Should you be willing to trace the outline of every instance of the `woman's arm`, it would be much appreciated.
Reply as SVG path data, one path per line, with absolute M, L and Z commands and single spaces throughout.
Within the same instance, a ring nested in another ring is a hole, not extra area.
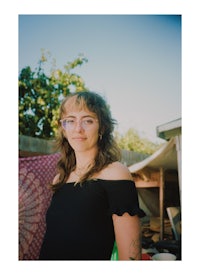
M 141 230 L 140 221 L 137 215 L 131 217 L 128 213 L 124 213 L 121 217 L 115 214 L 113 214 L 113 221 L 115 234 L 116 244 L 117 244 L 119 260 L 141 260 Z

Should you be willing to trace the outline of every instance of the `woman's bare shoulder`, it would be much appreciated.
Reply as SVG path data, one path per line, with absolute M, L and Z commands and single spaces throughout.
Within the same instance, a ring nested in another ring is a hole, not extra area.
M 103 169 L 99 175 L 102 179 L 113 180 L 133 180 L 132 176 L 129 170 L 126 166 L 119 162 L 114 162 L 110 164 L 104 169 Z
M 57 174 L 54 178 L 52 182 L 52 185 L 56 185 L 59 181 L 59 178 L 60 174 Z

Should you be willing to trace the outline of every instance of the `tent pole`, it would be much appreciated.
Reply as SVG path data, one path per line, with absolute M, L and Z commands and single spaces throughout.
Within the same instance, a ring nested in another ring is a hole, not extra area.
M 162 167 L 160 167 L 160 182 L 159 195 L 160 211 L 160 240 L 163 240 L 164 236 L 164 190 L 165 186 L 164 177 L 164 171 Z

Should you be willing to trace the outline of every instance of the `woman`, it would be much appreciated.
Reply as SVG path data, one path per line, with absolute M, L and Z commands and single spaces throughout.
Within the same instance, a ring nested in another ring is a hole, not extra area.
M 115 122 L 112 118 L 109 108 L 103 98 L 97 94 L 89 91 L 82 92 L 71 94 L 65 98 L 60 107 L 60 114 L 58 139 L 58 143 L 61 153 L 61 157 L 58 163 L 58 172 L 51 186 L 54 192 L 51 204 L 47 212 L 46 220 L 47 224 L 47 228 L 40 254 L 40 260 L 110 260 L 115 239 L 118 249 L 119 260 L 141 260 L 141 236 L 139 215 L 141 211 L 138 205 L 138 199 L 136 189 L 129 170 L 119 162 L 120 152 L 113 138 L 112 133 L 114 129 Z

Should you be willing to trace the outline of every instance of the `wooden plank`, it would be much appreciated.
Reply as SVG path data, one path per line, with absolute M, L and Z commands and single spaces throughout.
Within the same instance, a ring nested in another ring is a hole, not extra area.
M 149 188 L 156 187 L 160 187 L 160 183 L 157 181 L 150 181 L 136 180 L 138 181 L 134 180 L 135 182 L 136 188 Z
M 164 172 L 162 166 L 160 169 L 160 182 L 159 195 L 160 211 L 160 240 L 163 240 L 164 236 L 164 183 L 165 185 L 164 178 Z

